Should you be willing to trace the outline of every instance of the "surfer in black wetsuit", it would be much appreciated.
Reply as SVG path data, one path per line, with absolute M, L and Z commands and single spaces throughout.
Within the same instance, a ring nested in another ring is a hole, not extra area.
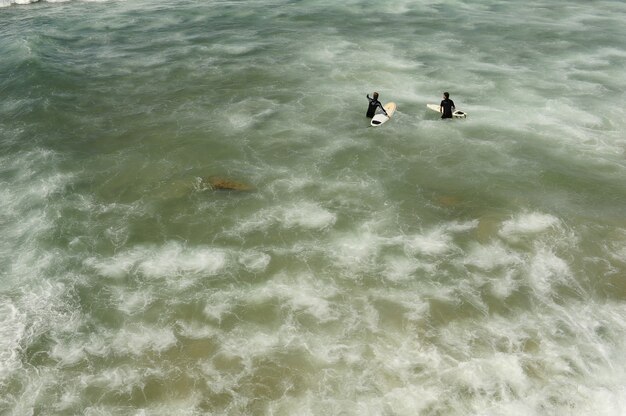
M 449 93 L 444 91 L 443 96 L 444 100 L 441 101 L 440 106 L 440 111 L 442 114 L 441 118 L 443 119 L 448 118 L 452 118 L 453 116 L 453 110 L 455 109 L 455 105 L 453 101 L 449 99 Z
M 370 98 L 369 94 L 366 94 L 367 99 L 369 100 L 369 104 L 368 109 L 366 115 L 369 118 L 373 118 L 375 114 L 377 108 L 380 107 L 384 114 L 387 115 L 387 113 L 384 108 L 381 102 L 377 100 L 379 95 L 378 92 L 374 92 L 372 98 Z

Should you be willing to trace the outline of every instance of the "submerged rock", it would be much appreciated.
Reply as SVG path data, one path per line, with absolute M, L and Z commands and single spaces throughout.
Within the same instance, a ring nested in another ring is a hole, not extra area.
M 233 180 L 228 178 L 215 176 L 208 177 L 202 178 L 201 184 L 215 190 L 224 190 L 247 191 L 251 191 L 255 189 L 247 184 Z
M 215 176 L 207 177 L 196 177 L 191 178 L 175 179 L 176 180 L 166 181 L 155 186 L 153 194 L 160 199 L 168 200 L 188 197 L 193 193 L 199 192 L 223 190 L 245 192 L 253 191 L 256 189 L 248 184 L 236 181 L 228 178 Z

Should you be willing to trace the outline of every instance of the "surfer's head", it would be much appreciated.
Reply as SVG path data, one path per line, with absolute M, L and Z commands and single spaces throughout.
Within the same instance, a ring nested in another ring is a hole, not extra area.
M 378 99 L 379 94 L 378 92 L 374 92 L 373 94 L 373 98 L 376 99 Z
M 444 92 L 443 95 L 447 100 L 449 98 L 449 94 L 448 92 Z

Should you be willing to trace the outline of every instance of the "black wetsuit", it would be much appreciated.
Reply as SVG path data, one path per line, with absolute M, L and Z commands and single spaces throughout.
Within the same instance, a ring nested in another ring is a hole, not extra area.
M 380 107 L 386 115 L 386 112 L 383 107 L 382 103 L 376 99 L 372 98 L 369 97 L 369 94 L 366 95 L 369 101 L 369 104 L 368 109 L 366 115 L 369 118 L 373 118 L 375 114 L 377 108 Z
M 443 119 L 446 118 L 451 118 L 453 117 L 452 113 L 452 109 L 454 109 L 455 105 L 453 101 L 448 98 L 447 98 L 443 100 L 442 100 L 440 104 L 443 110 L 441 118 Z

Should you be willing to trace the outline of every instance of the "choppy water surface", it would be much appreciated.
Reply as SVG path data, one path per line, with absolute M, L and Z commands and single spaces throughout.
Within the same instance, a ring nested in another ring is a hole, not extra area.
M 626 24 L 626 4 L 618 1 L 361 1 L 133 1 L 34 3 L 0 0 L 0 161 L 0 414 L 172 415 L 226 414 L 323 415 L 621 415 L 626 413 L 626 137 Z M 395 118 L 380 128 L 367 128 L 365 94 L 375 91 L 399 105 Z M 470 116 L 465 120 L 441 121 L 424 104 L 439 101 L 443 90 Z M 212 176 L 242 183 L 253 189 L 239 192 L 211 189 Z

